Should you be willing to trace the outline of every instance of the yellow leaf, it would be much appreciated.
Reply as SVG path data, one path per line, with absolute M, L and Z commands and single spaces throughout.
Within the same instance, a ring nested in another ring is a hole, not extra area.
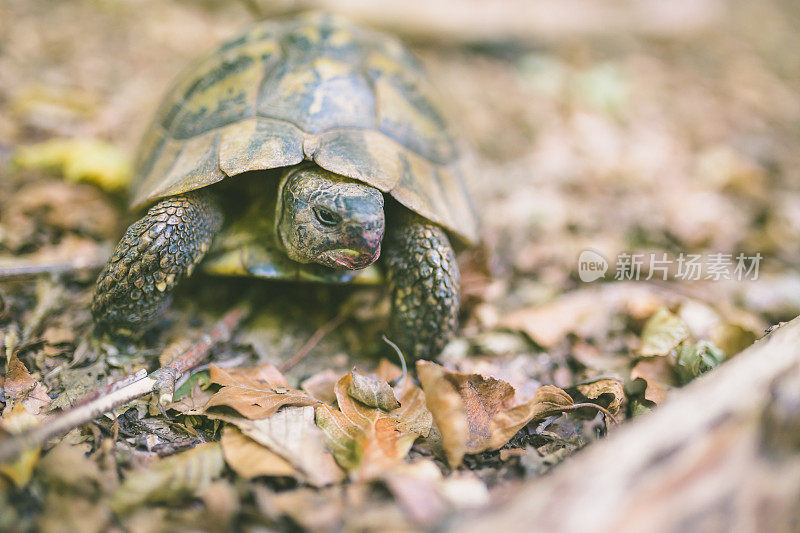
M 21 148 L 15 155 L 14 162 L 24 168 L 39 168 L 56 170 L 62 173 L 65 179 L 74 182 L 84 181 L 94 183 L 110 193 L 127 188 L 132 176 L 132 166 L 127 156 L 113 145 L 97 139 L 75 138 L 63 138 L 50 140 Z
M 685 322 L 665 308 L 660 308 L 646 323 L 642 332 L 640 354 L 645 357 L 656 356 L 666 356 L 682 342 L 689 337 L 689 329 Z

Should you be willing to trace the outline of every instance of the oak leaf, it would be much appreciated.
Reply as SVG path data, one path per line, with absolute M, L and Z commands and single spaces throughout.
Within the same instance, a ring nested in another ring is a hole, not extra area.
M 417 361 L 417 372 L 427 400 L 427 405 L 442 435 L 442 441 L 449 464 L 453 467 L 459 466 L 465 453 L 473 454 L 502 447 L 524 426 L 533 420 L 556 413 L 573 404 L 572 398 L 563 390 L 549 385 L 541 386 L 529 401 L 516 403 L 514 388 L 505 381 L 476 374 L 467 374 L 448 370 L 441 366 L 427 361 Z

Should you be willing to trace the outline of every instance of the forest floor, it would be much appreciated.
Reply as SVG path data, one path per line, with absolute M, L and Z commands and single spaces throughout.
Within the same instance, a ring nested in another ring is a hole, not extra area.
M 482 245 L 461 253 L 463 302 L 460 333 L 435 363 L 410 364 L 409 376 L 398 384 L 400 362 L 380 339 L 389 314 L 386 293 L 382 289 L 293 284 L 195 275 L 183 285 L 162 321 L 136 342 L 113 342 L 93 334 L 89 305 L 97 272 L 125 227 L 134 220 L 120 186 L 141 136 L 171 80 L 195 59 L 254 19 L 251 2 L 5 0 L 0 9 L 0 442 L 60 414 L 83 396 L 141 369 L 154 370 L 206 334 L 227 311 L 247 302 L 251 314 L 176 391 L 175 401 L 163 408 L 146 396 L 0 466 L 0 530 L 154 531 L 238 527 L 348 531 L 433 529 L 460 515 L 493 506 L 628 420 L 656 409 L 678 388 L 745 349 L 772 325 L 800 314 L 800 32 L 796 31 L 800 10 L 786 1 L 708 3 L 707 21 L 691 30 L 568 32 L 522 42 L 483 32 L 456 42 L 397 22 L 386 27 L 404 37 L 426 66 L 457 132 L 476 154 L 469 186 L 482 220 Z M 300 352 L 306 355 L 288 369 L 284 363 Z M 57 265 L 58 273 L 25 274 Z

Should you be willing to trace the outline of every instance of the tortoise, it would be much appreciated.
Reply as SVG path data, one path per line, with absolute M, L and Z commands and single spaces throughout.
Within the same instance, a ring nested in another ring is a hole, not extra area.
M 464 184 L 464 155 L 436 103 L 437 99 L 419 62 L 394 38 L 325 13 L 308 13 L 290 18 L 259 22 L 225 43 L 180 78 L 164 100 L 142 142 L 132 185 L 131 210 L 150 209 L 127 229 L 97 281 L 91 310 L 98 328 L 131 334 L 145 330 L 168 306 L 175 286 L 199 267 L 216 274 L 341 283 L 373 282 L 385 278 L 391 297 L 390 337 L 412 358 L 435 357 L 456 330 L 459 305 L 459 272 L 453 247 L 476 244 L 478 231 L 474 209 Z

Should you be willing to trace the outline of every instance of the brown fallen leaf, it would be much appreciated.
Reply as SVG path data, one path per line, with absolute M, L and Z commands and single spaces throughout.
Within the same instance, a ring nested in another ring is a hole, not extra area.
M 577 385 L 576 387 L 577 391 L 588 399 L 600 404 L 608 410 L 612 415 L 616 416 L 619 412 L 625 397 L 622 380 L 612 378 L 602 378 L 593 381 Z
M 442 435 L 443 444 L 449 464 L 453 467 L 459 466 L 465 453 L 477 453 L 502 447 L 524 426 L 536 418 L 558 412 L 563 408 L 573 405 L 573 399 L 563 390 L 550 385 L 541 386 L 530 401 L 516 404 L 514 388 L 504 381 L 475 374 L 467 374 L 450 371 L 439 365 L 428 361 L 417 361 L 417 372 L 427 400 L 427 404 Z
M 118 489 L 112 494 L 111 505 L 115 513 L 124 514 L 147 502 L 157 502 L 161 503 L 178 501 L 188 495 L 200 493 L 215 479 L 221 475 L 224 467 L 224 461 L 221 446 L 217 443 L 205 443 L 186 451 L 159 461 L 144 470 L 135 471 L 129 475 Z
M 284 476 L 295 477 L 296 470 L 289 462 L 267 448 L 246 436 L 237 428 L 231 425 L 225 425 L 220 443 L 227 464 L 238 474 L 246 479 L 250 479 L 261 476 Z
M 420 526 L 426 529 L 434 528 L 444 516 L 455 510 L 483 505 L 488 502 L 488 491 L 485 484 L 471 472 L 455 472 L 445 478 L 432 459 L 428 458 L 409 463 L 404 463 L 385 472 L 381 479 L 407 514 Z
M 44 386 L 32 376 L 26 367 L 15 354 L 12 354 L 8 362 L 8 370 L 6 374 L 4 388 L 6 394 L 10 400 L 6 405 L 4 415 L 11 412 L 14 403 L 20 403 L 30 414 L 37 415 L 52 402 Z
M 217 406 L 226 406 L 234 409 L 244 416 L 251 419 L 259 419 L 268 417 L 284 406 L 311 406 L 320 402 L 303 391 L 289 387 L 283 375 L 271 364 L 266 364 L 255 367 L 224 369 L 212 364 L 209 369 L 210 381 L 224 387 L 213 395 L 206 404 L 206 409 Z
M 659 404 L 665 401 L 669 390 L 677 385 L 673 365 L 668 358 L 662 357 L 652 357 L 639 360 L 631 371 L 631 380 L 642 379 L 645 383 L 646 387 L 644 391 L 644 395 L 645 399 L 654 403 Z
M 319 405 L 316 409 L 316 422 L 326 435 L 328 446 L 339 464 L 354 478 L 360 480 L 374 479 L 387 469 L 399 464 L 407 454 L 416 439 L 427 435 L 431 428 L 432 418 L 426 407 L 424 394 L 418 387 L 408 384 L 400 399 L 401 407 L 388 412 L 361 403 L 347 393 L 353 382 L 353 373 L 348 373 L 338 381 L 335 390 L 339 409 L 326 405 Z
M 316 425 L 314 408 L 310 406 L 298 407 L 287 406 L 266 419 L 250 420 L 245 418 L 221 415 L 212 417 L 235 425 L 244 435 L 275 454 L 293 466 L 293 477 L 318 487 L 332 484 L 342 480 L 344 475 L 326 446 L 325 437 Z
M 525 308 L 510 312 L 499 320 L 498 326 L 523 332 L 539 345 L 545 348 L 551 348 L 568 334 L 577 330 L 586 322 L 596 320 L 599 310 L 596 295 L 584 292 L 577 292 L 572 294 L 566 295 L 553 302 L 539 306 Z

